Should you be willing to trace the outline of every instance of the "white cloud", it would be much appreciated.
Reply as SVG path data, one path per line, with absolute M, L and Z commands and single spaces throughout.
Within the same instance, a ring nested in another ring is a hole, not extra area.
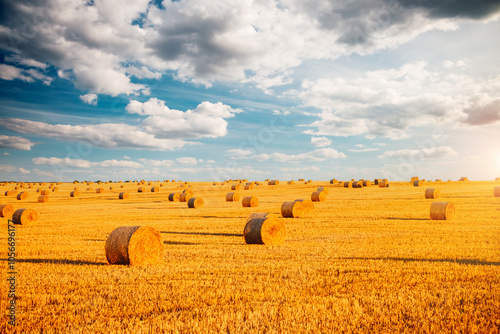
M 7 152 L 4 152 L 3 154 L 4 156 L 8 156 L 11 154 Z
M 250 158 L 252 155 L 252 151 L 248 150 L 238 149 L 229 149 L 231 150 L 226 150 L 226 155 L 227 155 L 232 159 L 237 159 L 237 160 L 241 159 Z
M 131 114 L 136 114 L 148 117 L 142 121 L 141 126 L 149 133 L 154 134 L 156 138 L 175 139 L 197 139 L 205 137 L 209 137 L 213 138 L 227 135 L 227 122 L 224 118 L 231 118 L 237 113 L 243 112 L 241 109 L 234 109 L 227 105 L 220 103 L 201 102 L 194 110 L 188 110 L 185 112 L 168 108 L 163 101 L 155 98 L 151 98 L 145 103 L 133 100 L 126 107 L 127 112 Z
M 19 171 L 20 173 L 24 174 L 28 174 L 32 173 L 30 171 L 25 169 L 21 167 L 20 166 Z
M 500 115 L 497 111 L 495 98 L 500 92 L 500 76 L 480 83 L 469 76 L 453 73 L 442 73 L 430 70 L 426 62 L 413 62 L 396 69 L 370 71 L 357 78 L 320 79 L 313 81 L 305 80 L 302 85 L 303 90 L 299 94 L 306 106 L 311 106 L 320 109 L 319 120 L 308 125 L 314 129 L 306 130 L 305 134 L 318 135 L 351 136 L 365 134 L 368 138 L 383 137 L 394 139 L 409 137 L 411 128 L 431 124 L 449 123 L 488 124 L 500 121 Z
M 88 94 L 82 95 L 81 94 L 80 99 L 85 103 L 91 105 L 96 106 L 98 102 L 98 98 L 97 94 L 89 93 Z
M 159 160 L 143 159 L 139 159 L 139 160 L 144 166 L 155 167 L 171 167 L 174 163 L 174 161 L 170 160 Z
M 31 147 L 35 145 L 32 141 L 26 138 L 21 137 L 17 136 L 12 136 L 0 135 L 0 148 L 11 148 L 21 150 L 31 150 Z M 6 153 L 5 151 L 4 155 L 8 155 L 7 151 Z
M 155 135 L 145 132 L 141 127 L 129 125 L 121 123 L 107 123 L 92 125 L 85 125 L 51 124 L 20 119 L 11 118 L 9 119 L 0 119 L 0 126 L 2 126 L 21 133 L 34 134 L 53 139 L 68 141 L 81 141 L 98 147 L 109 148 L 126 148 L 156 150 L 172 150 L 186 145 L 185 141 L 178 139 L 168 139 L 156 138 Z
M 11 165 L 8 165 L 0 164 L 0 171 L 5 172 L 9 172 L 7 173 L 14 172 L 16 169 L 17 168 Z
M 290 115 L 290 111 L 286 110 L 282 111 L 278 110 L 274 110 L 273 113 L 273 115 Z
M 332 141 L 325 137 L 311 137 L 311 142 L 314 146 L 318 147 L 322 147 L 330 145 L 332 142 Z
M 195 158 L 191 157 L 183 157 L 175 159 L 175 161 L 177 164 L 188 165 L 195 165 L 197 164 L 197 160 Z
M 121 160 L 107 160 L 99 162 L 93 162 L 86 160 L 81 159 L 59 158 L 53 157 L 49 158 L 41 157 L 36 158 L 32 158 L 32 162 L 37 165 L 56 165 L 74 168 L 93 168 L 97 167 L 110 168 L 141 168 L 144 166 L 140 163 L 131 161 Z
M 378 156 L 379 159 L 398 158 L 410 160 L 431 159 L 435 159 L 451 157 L 458 155 L 458 153 L 449 146 L 441 146 L 432 148 L 418 149 L 414 150 L 410 149 L 405 149 L 393 151 L 387 151 L 382 154 Z
M 337 151 L 331 148 L 324 148 L 304 153 L 293 155 L 281 153 L 261 154 L 254 156 L 254 159 L 258 161 L 263 161 L 272 160 L 278 162 L 289 162 L 291 163 L 323 161 L 329 159 L 333 159 L 346 158 L 345 154 Z
M 471 7 L 467 5 L 455 6 L 455 10 L 449 10 L 449 3 L 431 2 L 409 2 L 376 0 L 366 1 L 339 1 L 317 0 L 311 1 L 285 0 L 280 3 L 250 0 L 213 5 L 201 0 L 163 1 L 161 8 L 148 0 L 69 1 L 53 0 L 45 3 L 9 1 L 3 5 L 4 17 L 0 31 L 0 48 L 13 53 L 18 64 L 42 69 L 48 64 L 55 66 L 62 76 L 73 81 L 76 87 L 100 94 L 138 94 L 149 91 L 145 85 L 131 81 L 131 76 L 141 79 L 157 78 L 167 71 L 174 71 L 176 79 L 209 85 L 215 81 L 236 81 L 251 83 L 267 92 L 269 88 L 291 82 L 291 71 L 307 59 L 333 59 L 354 53 L 367 54 L 400 45 L 429 30 L 455 30 L 463 20 L 486 20 L 499 11 L 496 5 Z
M 376 151 L 380 150 L 377 148 L 364 148 L 362 149 L 348 149 L 348 151 L 353 152 L 360 153 Z

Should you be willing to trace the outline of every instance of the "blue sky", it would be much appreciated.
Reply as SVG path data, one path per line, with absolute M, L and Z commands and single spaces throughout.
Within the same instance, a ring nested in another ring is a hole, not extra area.
M 176 1 L 24 1 L 2 0 L 0 22 L 0 180 L 128 180 L 143 179 L 222 180 L 231 178 L 264 179 L 319 179 L 384 178 L 407 181 L 412 175 L 428 179 L 457 179 L 464 175 L 474 180 L 490 180 L 500 176 L 500 47 L 497 41 L 500 30 L 500 1 L 453 1 L 439 2 L 392 0 L 334 1 L 246 1 L 209 3 L 200 0 Z

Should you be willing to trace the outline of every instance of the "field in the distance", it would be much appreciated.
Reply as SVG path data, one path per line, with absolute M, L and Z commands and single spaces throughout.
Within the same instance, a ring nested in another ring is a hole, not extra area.
M 472 332 L 495 333 L 500 331 L 500 198 L 493 196 L 493 190 L 500 182 L 433 182 L 417 188 L 407 182 L 392 182 L 389 188 L 374 186 L 358 189 L 334 187 L 326 181 L 288 185 L 284 181 L 278 186 L 260 185 L 251 190 L 239 190 L 239 194 L 258 196 L 260 203 L 258 208 L 243 208 L 240 202 L 225 202 L 225 196 L 233 183 L 224 185 L 198 182 L 191 183 L 194 195 L 205 199 L 205 208 L 189 209 L 185 203 L 169 202 L 167 197 L 182 183 L 165 183 L 158 193 L 137 193 L 137 183 L 103 184 L 103 188 L 115 187 L 102 194 L 95 194 L 96 185 L 62 183 L 47 203 L 37 203 L 36 188 L 48 189 L 48 185 L 24 189 L 30 196 L 24 200 L 16 200 L 15 196 L 3 196 L 16 185 L 0 186 L 0 204 L 10 203 L 16 208 L 33 208 L 39 213 L 37 224 L 17 227 L 17 325 L 14 331 L 20 333 L 153 333 L 169 332 L 190 333 L 263 333 L 305 332 L 316 333 L 345 332 Z M 246 245 L 242 234 L 246 218 L 251 212 L 267 212 L 279 215 L 283 201 L 309 197 L 316 187 L 331 186 L 326 202 L 315 203 L 315 212 L 306 218 L 284 219 L 288 237 L 282 246 Z M 107 264 L 104 249 L 107 236 L 118 226 L 150 226 L 160 231 L 165 250 L 162 264 L 146 267 L 131 267 Z M 452 201 L 456 208 L 455 218 L 448 221 L 430 221 L 429 216 L 430 201 L 423 197 L 427 187 L 438 187 L 443 195 L 438 201 Z M 7 219 L 1 217 L 0 258 L 2 263 L 1 306 L 3 311 L 0 332 L 13 331 L 7 323 Z M 70 198 L 69 193 L 77 185 L 81 192 L 80 198 Z M 130 199 L 118 200 L 118 193 L 125 190 L 130 191 Z

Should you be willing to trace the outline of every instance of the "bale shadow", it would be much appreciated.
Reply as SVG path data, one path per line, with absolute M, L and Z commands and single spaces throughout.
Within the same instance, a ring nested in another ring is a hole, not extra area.
M 500 266 L 500 262 L 484 261 L 479 260 L 475 259 L 452 259 L 448 258 L 442 259 L 427 259 L 407 258 L 389 257 L 385 258 L 381 257 L 380 258 L 358 257 L 347 257 L 343 258 L 339 258 L 337 259 L 352 260 L 384 260 L 406 262 L 419 262 L 442 263 L 452 263 L 468 265 L 489 266 Z
M 192 235 L 211 236 L 218 236 L 237 237 L 241 237 L 244 235 L 242 234 L 220 233 L 197 232 L 186 232 L 168 231 L 160 231 L 160 233 L 169 234 L 188 235 Z
M 186 242 L 170 241 L 165 241 L 162 243 L 170 245 L 199 245 L 199 243 Z
M 409 220 L 407 221 L 415 220 L 419 220 L 426 221 L 431 219 L 429 218 L 406 218 L 390 217 L 383 217 L 383 219 L 394 220 Z
M 81 265 L 92 265 L 103 266 L 108 264 L 106 263 L 99 262 L 85 261 L 78 260 L 60 259 L 37 259 L 33 258 L 29 259 L 20 259 L 16 258 L 15 262 L 18 263 L 30 263 L 51 264 L 60 264 Z M 0 261 L 4 261 L 6 262 L 9 260 L 7 259 L 2 258 Z

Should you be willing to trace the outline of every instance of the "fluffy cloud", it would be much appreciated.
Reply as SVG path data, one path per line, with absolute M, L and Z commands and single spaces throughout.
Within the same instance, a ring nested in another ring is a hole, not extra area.
M 37 165 L 56 165 L 68 167 L 73 168 L 93 168 L 97 167 L 112 168 L 140 168 L 144 166 L 140 163 L 131 161 L 107 160 L 100 162 L 93 162 L 81 159 L 59 158 L 53 157 L 49 158 L 41 157 L 36 158 L 32 158 L 32 162 Z
M 333 159 L 346 158 L 345 154 L 330 148 L 325 148 L 295 155 L 286 154 L 282 153 L 262 154 L 257 155 L 253 158 L 259 161 L 263 161 L 272 160 L 278 162 L 284 162 L 295 163 L 317 161 L 323 161 L 329 159 Z
M 8 165 L 0 164 L 0 171 L 10 173 L 15 171 L 16 169 L 17 168 L 11 165 Z
M 325 137 L 311 137 L 311 142 L 314 146 L 318 147 L 322 147 L 330 145 L 332 141 Z
M 251 83 L 262 89 L 290 83 L 291 70 L 307 59 L 333 59 L 354 53 L 366 54 L 405 43 L 423 32 L 435 29 L 445 30 L 456 29 L 462 19 L 487 19 L 499 12 L 499 6 L 494 2 L 482 0 L 480 4 L 458 0 L 442 2 L 424 2 L 388 0 L 353 0 L 332 2 L 328 0 L 243 1 L 228 3 L 221 2 L 216 5 L 199 0 L 165 1 L 161 3 L 145 0 L 72 1 L 52 0 L 43 2 L 7 0 L 2 3 L 4 21 L 0 27 L 0 48 L 13 54 L 19 65 L 42 68 L 48 64 L 55 66 L 63 76 L 73 81 L 76 87 L 100 94 L 137 94 L 149 92 L 144 84 L 132 82 L 131 77 L 139 79 L 156 79 L 167 71 L 174 71 L 176 79 L 209 85 L 215 81 L 237 81 Z M 5 77 L 21 76 L 8 67 Z
M 9 65 L 4 64 L 0 64 L 0 79 L 7 80 L 11 80 L 18 79 L 27 82 L 33 82 L 36 80 L 41 80 L 44 84 L 48 85 L 51 83 L 52 79 L 35 69 L 24 69 Z
M 438 147 L 428 148 L 416 150 L 407 149 L 392 151 L 387 151 L 382 154 L 377 157 L 381 159 L 392 158 L 398 158 L 408 160 L 431 159 L 435 159 L 451 157 L 458 155 L 458 153 L 449 146 L 442 146 Z
M 182 165 L 196 165 L 198 163 L 196 159 L 192 157 L 181 157 L 176 159 L 175 162 Z
M 31 150 L 31 147 L 36 144 L 34 143 L 30 140 L 29 139 L 17 136 L 12 136 L 0 135 L 0 148 L 11 148 L 21 150 Z
M 84 103 L 96 106 L 98 101 L 98 97 L 97 94 L 89 93 L 90 94 L 81 95 L 80 98 Z
M 352 136 L 365 134 L 368 138 L 385 137 L 396 139 L 408 137 L 410 128 L 430 124 L 447 122 L 454 123 L 485 124 L 496 122 L 500 119 L 496 108 L 498 100 L 494 100 L 500 91 L 500 76 L 483 82 L 478 82 L 470 77 L 452 72 L 441 73 L 431 70 L 426 62 L 416 62 L 403 65 L 399 68 L 366 72 L 363 76 L 355 78 L 319 79 L 315 81 L 305 80 L 302 85 L 303 90 L 299 94 L 305 105 L 320 109 L 319 120 L 309 124 L 313 129 L 304 132 L 308 134 L 319 135 Z
M 0 125 L 20 133 L 34 134 L 53 139 L 69 141 L 82 141 L 98 147 L 109 148 L 125 148 L 159 150 L 172 150 L 182 147 L 188 143 L 187 139 L 198 139 L 206 137 L 213 138 L 227 135 L 227 122 L 224 118 L 230 118 L 242 111 L 220 103 L 203 102 L 193 110 L 182 111 L 169 109 L 163 101 L 153 98 L 143 103 L 133 100 L 127 105 L 126 110 L 131 114 L 138 114 L 142 116 L 148 116 L 137 126 L 120 123 L 89 124 L 85 125 L 51 124 L 14 118 L 0 119 Z M 0 145 L 15 145 L 19 148 L 27 149 L 34 144 L 20 137 L 14 137 L 0 136 Z M 80 98 L 85 101 L 94 101 L 95 94 L 88 94 Z
M 218 137 L 227 135 L 227 122 L 224 118 L 231 118 L 237 113 L 242 112 L 242 109 L 233 109 L 229 106 L 221 103 L 216 103 L 204 102 L 200 104 L 193 110 L 188 110 L 185 112 L 168 108 L 163 101 L 155 98 L 152 98 L 143 103 L 132 99 L 125 109 L 131 114 L 137 114 L 143 116 L 148 116 L 141 124 L 146 131 L 153 134 L 158 138 L 170 139 L 198 139 L 204 137 Z

